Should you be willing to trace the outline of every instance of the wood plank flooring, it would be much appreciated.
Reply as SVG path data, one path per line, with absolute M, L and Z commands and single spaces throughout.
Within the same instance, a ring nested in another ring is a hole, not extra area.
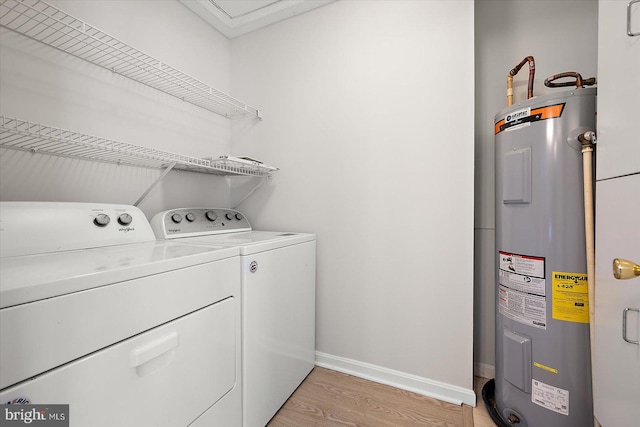
M 489 379 L 479 377 L 475 377 L 474 386 L 474 390 L 476 394 L 477 398 L 477 406 L 473 410 L 474 427 L 496 427 L 496 425 L 490 417 L 489 413 L 488 413 L 483 400 L 482 399 L 482 389 L 484 385 Z
M 268 427 L 398 427 L 473 427 L 475 412 L 478 408 L 474 409 L 466 405 L 455 405 L 424 396 L 319 367 L 315 368 L 270 422 Z M 494 427 L 487 415 L 489 424 L 479 424 L 479 426 Z

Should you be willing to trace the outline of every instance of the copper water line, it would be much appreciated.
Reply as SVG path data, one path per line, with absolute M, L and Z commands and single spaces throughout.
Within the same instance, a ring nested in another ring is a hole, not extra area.
M 550 87 L 560 87 L 575 86 L 578 88 L 582 88 L 585 86 L 590 86 L 597 83 L 595 76 L 587 79 L 583 79 L 579 73 L 575 72 L 564 72 L 552 76 L 547 78 L 544 82 L 545 86 Z M 556 83 L 554 81 L 560 78 L 564 78 L 565 77 L 574 77 L 576 81 L 570 81 L 566 82 Z
M 513 77 L 518 73 L 525 63 L 529 63 L 528 95 L 528 99 L 533 98 L 533 89 L 535 70 L 535 61 L 533 56 L 527 56 L 515 67 L 510 71 L 507 77 L 507 105 L 510 106 L 513 104 Z

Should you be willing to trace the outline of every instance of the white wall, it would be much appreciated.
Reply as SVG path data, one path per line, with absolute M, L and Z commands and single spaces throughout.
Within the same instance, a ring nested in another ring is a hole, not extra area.
M 264 109 L 264 122 L 241 120 L 232 122 L 0 28 L 0 113 L 112 139 L 197 156 L 228 154 L 232 132 L 232 154 L 248 154 L 283 168 L 274 178 L 241 206 L 258 227 L 318 232 L 318 274 L 318 351 L 461 387 L 470 388 L 469 356 L 471 227 L 469 223 L 471 174 L 470 111 L 473 106 L 473 20 L 470 2 L 341 1 L 230 42 L 177 2 L 105 1 L 50 1 L 54 5 L 205 82 Z M 475 274 L 474 356 L 477 367 L 490 369 L 494 363 L 494 248 L 493 115 L 505 105 L 505 74 L 526 55 L 536 56 L 536 95 L 550 91 L 541 84 L 548 75 L 569 70 L 595 76 L 597 5 L 596 0 L 476 0 L 475 5 Z M 0 149 L 0 199 L 133 203 L 161 172 L 157 170 L 96 163 Z M 148 214 L 180 205 L 228 205 L 227 181 L 213 176 L 174 171 L 140 206 Z M 515 78 L 516 100 L 526 97 L 526 68 Z
M 227 119 L 43 45 L 5 29 L 0 29 L 0 114 L 123 142 L 199 157 L 224 155 L 229 153 L 230 123 Z M 145 2 L 137 1 L 50 1 L 54 6 L 85 21 L 148 54 L 227 93 L 230 89 L 230 60 L 229 41 L 176 1 Z M 160 170 L 123 166 L 35 154 L 11 150 L 2 150 L 0 158 L 0 200 L 70 201 L 133 204 L 160 174 Z M 228 205 L 228 185 L 225 178 L 173 170 L 140 206 L 149 217 L 158 211 L 182 205 Z
M 494 333 L 495 252 L 494 141 L 494 117 L 506 104 L 506 77 L 509 71 L 528 55 L 534 56 L 536 68 L 534 92 L 536 96 L 564 89 L 551 89 L 544 86 L 544 79 L 564 71 L 577 71 L 585 78 L 596 76 L 597 64 L 597 21 L 598 5 L 597 0 L 567 0 L 549 1 L 527 0 L 476 0 L 475 5 L 475 56 L 476 60 L 475 89 L 476 144 L 475 149 L 475 260 L 474 355 L 477 373 L 492 379 L 495 361 L 494 352 Z M 528 64 L 514 77 L 515 103 L 525 100 L 527 96 Z
M 236 122 L 232 129 L 232 150 L 281 167 L 274 179 L 240 206 L 256 228 L 316 232 L 318 237 L 317 316 L 317 347 L 319 362 L 366 376 L 447 398 L 474 404 L 472 361 L 473 235 L 473 1 L 339 1 L 231 41 L 232 92 L 265 110 L 263 123 Z

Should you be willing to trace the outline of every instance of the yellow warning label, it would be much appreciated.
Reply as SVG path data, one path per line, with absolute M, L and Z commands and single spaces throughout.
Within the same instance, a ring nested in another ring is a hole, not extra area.
M 552 317 L 558 320 L 582 323 L 589 323 L 588 285 L 587 278 L 587 274 L 581 273 L 559 272 L 552 272 Z
M 539 363 L 538 362 L 534 362 L 534 366 L 539 368 L 553 373 L 556 374 L 558 373 L 558 370 Z

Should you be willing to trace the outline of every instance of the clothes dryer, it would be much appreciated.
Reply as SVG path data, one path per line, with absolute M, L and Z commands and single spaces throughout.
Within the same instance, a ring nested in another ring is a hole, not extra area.
M 316 238 L 314 234 L 284 232 L 254 231 L 242 213 L 229 209 L 200 208 L 182 208 L 158 213 L 150 222 L 158 238 L 178 241 L 182 243 L 233 247 L 239 249 L 241 261 L 240 271 L 242 287 L 242 351 L 243 427 L 264 427 L 313 368 L 315 360 L 315 276 Z
M 69 405 L 69 425 L 73 427 L 94 426 L 220 426 L 241 426 L 240 338 L 240 290 L 238 249 L 218 246 L 207 247 L 174 242 L 157 242 L 145 215 L 133 206 L 78 203 L 1 202 L 0 210 L 0 402 L 46 405 Z M 20 410 L 18 405 L 3 407 L 3 414 Z

